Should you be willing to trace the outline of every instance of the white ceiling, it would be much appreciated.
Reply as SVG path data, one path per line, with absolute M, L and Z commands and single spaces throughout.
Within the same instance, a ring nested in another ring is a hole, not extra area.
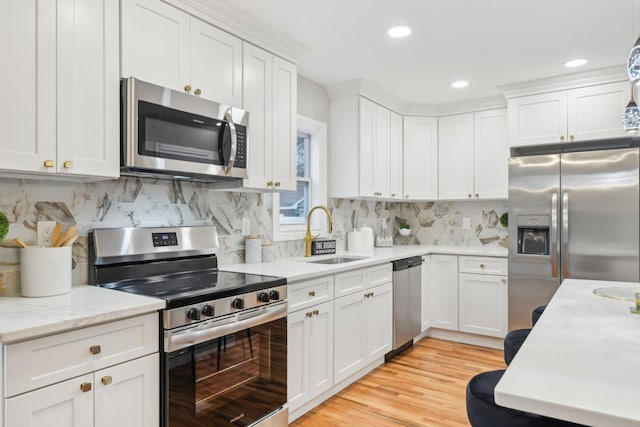
M 222 1 L 304 45 L 309 51 L 299 59 L 299 74 L 324 85 L 338 83 L 354 79 L 364 79 L 394 94 L 405 102 L 439 104 L 497 95 L 501 93 L 498 86 L 542 78 L 624 64 L 629 50 L 637 37 L 640 26 L 633 23 L 632 8 L 638 15 L 636 0 L 329 0 L 224 0 Z M 391 40 L 386 34 L 387 28 L 399 24 L 410 26 L 414 31 L 407 39 Z M 578 69 L 566 69 L 563 62 L 577 58 L 587 58 L 587 65 Z M 469 80 L 470 86 L 464 89 L 451 89 L 450 83 L 460 79 Z

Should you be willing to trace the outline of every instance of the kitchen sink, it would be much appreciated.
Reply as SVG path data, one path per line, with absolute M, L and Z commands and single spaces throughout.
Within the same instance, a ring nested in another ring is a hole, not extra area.
M 339 264 L 356 261 L 361 260 L 367 258 L 361 257 L 334 257 L 330 258 L 326 258 L 312 261 L 306 261 L 310 263 L 327 264 Z

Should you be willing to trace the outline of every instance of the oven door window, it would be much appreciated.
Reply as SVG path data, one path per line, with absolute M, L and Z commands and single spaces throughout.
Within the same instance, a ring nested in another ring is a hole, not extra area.
M 170 427 L 184 426 L 197 427 L 226 426 L 247 426 L 276 410 L 287 402 L 287 340 L 286 317 L 172 353 L 165 355 L 167 412 L 165 416 Z
M 228 159 L 230 150 L 230 137 L 227 130 L 227 123 L 223 121 L 180 111 L 143 101 L 138 101 L 138 154 L 152 157 L 178 160 L 216 165 L 225 165 L 225 159 Z

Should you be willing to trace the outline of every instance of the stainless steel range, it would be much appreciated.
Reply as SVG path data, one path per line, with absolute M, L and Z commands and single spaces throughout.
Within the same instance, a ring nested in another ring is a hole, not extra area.
M 217 259 L 218 242 L 216 228 L 212 226 L 194 227 L 97 229 L 89 235 L 90 282 L 98 286 L 164 299 L 167 305 L 161 313 L 161 420 L 164 427 L 260 426 L 286 426 L 288 422 L 287 395 L 287 291 L 285 278 L 218 271 Z

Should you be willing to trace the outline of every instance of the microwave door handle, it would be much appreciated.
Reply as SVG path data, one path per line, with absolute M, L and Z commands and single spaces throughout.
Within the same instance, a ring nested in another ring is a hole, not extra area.
M 561 251 L 563 270 L 563 279 L 569 278 L 569 252 L 568 248 L 569 240 L 569 195 L 565 192 L 562 198 L 562 242 Z
M 558 275 L 558 260 L 557 247 L 558 225 L 558 194 L 553 192 L 551 199 L 551 215 L 550 246 L 551 261 L 552 277 L 557 279 Z
M 237 150 L 237 139 L 236 128 L 231 115 L 232 108 L 229 108 L 224 115 L 225 120 L 227 123 L 229 128 L 231 141 L 231 150 L 229 159 L 225 169 L 225 176 L 230 174 L 234 164 Z

